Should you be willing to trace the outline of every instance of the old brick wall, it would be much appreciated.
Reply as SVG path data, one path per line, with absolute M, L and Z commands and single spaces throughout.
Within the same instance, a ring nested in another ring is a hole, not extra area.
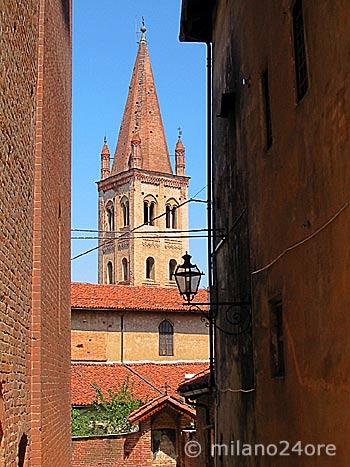
M 0 230 L 2 238 L 0 245 L 0 302 L 1 428 L 0 465 L 17 465 L 20 440 L 28 439 L 25 456 L 25 466 L 57 465 L 61 467 L 70 465 L 70 433 L 69 360 L 70 326 L 69 315 L 70 265 L 69 261 L 70 213 L 70 98 L 71 88 L 70 65 L 70 4 L 67 0 L 29 1 L 23 2 L 13 1 L 1 2 L 0 47 L 2 70 L 0 84 L 1 102 L 0 149 L 2 156 L 0 162 Z
M 39 35 L 39 69 L 37 93 L 37 117 L 36 136 L 34 208 L 34 239 L 32 331 L 32 397 L 31 401 L 33 409 L 32 422 L 32 453 L 31 466 L 41 466 L 62 467 L 70 464 L 70 292 L 70 145 L 71 123 L 71 5 L 69 0 L 40 0 Z
M 150 421 L 146 421 L 141 424 L 139 432 L 123 435 L 116 435 L 103 437 L 73 438 L 72 462 L 71 467 L 97 467 L 102 465 L 104 467 L 145 467 L 151 465 L 152 454 L 151 447 L 151 436 Z
M 174 415 L 170 416 L 166 411 L 158 416 L 155 421 L 154 429 L 168 428 L 172 428 L 176 429 L 177 444 L 177 460 L 166 458 L 153 459 L 151 436 L 151 421 L 147 420 L 141 423 L 139 432 L 121 435 L 113 435 L 93 437 L 77 437 L 73 438 L 72 467 L 144 467 L 148 466 L 163 467 L 175 466 L 188 467 L 193 467 L 197 464 L 190 458 L 184 456 L 184 443 L 187 438 L 180 432 L 182 428 L 188 427 L 189 423 L 184 417 L 179 416 L 174 419 Z
M 38 15 L 37 0 L 20 1 L 1 1 L 0 26 L 0 60 L 1 64 L 0 97 L 0 219 L 0 378 L 3 407 L 0 420 L 3 434 L 1 442 L 0 465 L 17 465 L 16 461 L 19 442 L 23 432 L 29 436 L 30 426 L 29 394 L 30 346 L 29 334 L 30 326 L 32 251 L 33 222 L 32 215 L 33 208 L 35 95 L 37 67 Z
M 231 265 L 233 288 L 238 292 L 251 288 L 253 302 L 254 356 L 247 368 L 255 369 L 254 381 L 245 380 L 237 359 L 248 337 L 219 336 L 217 349 L 219 397 L 218 416 L 218 443 L 249 436 L 261 443 L 275 443 L 281 440 L 308 443 L 334 443 L 337 447 L 337 457 L 299 456 L 297 462 L 299 466 L 345 465 L 349 456 L 348 438 L 350 431 L 347 409 L 350 405 L 349 387 L 350 367 L 346 352 L 350 344 L 349 296 L 348 289 L 350 264 L 347 238 L 350 232 L 348 183 L 350 172 L 348 157 L 350 146 L 348 131 L 350 93 L 348 85 L 350 72 L 349 55 L 349 24 L 342 19 L 348 7 L 346 1 L 304 1 L 304 17 L 309 76 L 309 89 L 300 103 L 296 102 L 291 10 L 293 2 L 246 1 L 218 2 L 214 35 L 214 115 L 219 115 L 222 93 L 235 93 L 228 118 L 214 118 L 214 148 L 215 174 L 227 174 L 215 180 L 216 227 L 230 226 L 240 213 L 247 209 L 218 256 L 217 281 L 220 285 L 219 298 L 225 300 L 233 296 L 224 290 L 228 282 L 227 265 Z M 271 372 L 270 334 L 272 325 L 268 303 L 275 298 L 282 299 L 285 361 L 285 378 L 273 378 Z M 267 67 L 269 71 L 269 85 L 273 141 L 271 148 L 266 152 L 265 120 L 261 79 Z M 295 466 L 296 457 L 272 458 L 267 456 L 259 459 L 259 466 Z M 221 465 L 249 465 L 250 459 L 221 458 Z M 255 389 L 254 393 L 243 394 L 230 392 L 226 389 Z M 242 86 L 242 78 L 250 78 L 250 86 Z M 256 417 L 256 427 L 251 416 L 253 412 Z M 249 256 L 243 259 L 248 246 Z M 232 198 L 227 198 L 226 191 L 232 194 Z

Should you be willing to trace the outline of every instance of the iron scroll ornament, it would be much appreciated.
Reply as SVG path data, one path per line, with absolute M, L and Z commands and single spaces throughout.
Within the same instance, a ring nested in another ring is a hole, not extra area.
M 209 303 L 189 303 L 189 310 L 192 312 L 200 311 L 201 315 L 201 321 L 205 323 L 208 328 L 212 324 L 217 329 L 222 332 L 229 335 L 239 335 L 245 333 L 250 329 L 252 320 L 251 313 L 251 308 L 249 302 L 236 302 L 232 303 L 225 303 L 211 304 L 220 307 L 226 306 L 227 307 L 224 312 L 224 319 L 221 321 L 220 326 L 216 323 L 216 319 L 212 317 L 201 308 L 200 305 L 209 305 Z

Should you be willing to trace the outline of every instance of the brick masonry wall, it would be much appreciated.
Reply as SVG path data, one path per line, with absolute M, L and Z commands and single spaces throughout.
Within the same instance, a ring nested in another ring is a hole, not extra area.
M 0 89 L 1 112 L 0 119 L 0 305 L 0 374 L 2 389 L 3 409 L 0 413 L 3 436 L 1 442 L 0 465 L 12 466 L 17 465 L 16 461 L 19 441 L 23 433 L 29 434 L 30 425 L 29 410 L 29 394 L 30 346 L 29 342 L 30 318 L 32 253 L 33 219 L 34 147 L 35 92 L 37 71 L 38 11 L 37 0 L 29 0 L 25 2 L 11 1 L 1 2 L 0 25 L 0 58 L 1 66 Z
M 71 467 L 96 467 L 100 466 L 107 467 L 145 467 L 151 465 L 152 454 L 151 447 L 151 437 L 150 420 L 141 423 L 140 432 L 123 435 L 118 435 L 106 437 L 73 438 L 72 462 Z
M 80 437 L 73 438 L 72 467 L 148 467 L 151 465 L 157 467 L 173 467 L 177 465 L 181 467 L 194 467 L 197 465 L 194 460 L 184 455 L 184 444 L 189 437 L 181 434 L 181 428 L 188 427 L 189 421 L 180 416 L 177 420 L 177 461 L 172 459 L 160 458 L 157 460 L 153 460 L 151 436 L 151 421 L 147 420 L 141 423 L 139 432 L 125 435 L 118 435 L 102 437 L 92 437 L 86 438 Z M 169 417 L 161 415 L 158 419 L 158 423 L 155 429 L 162 428 L 162 419 L 165 423 L 164 428 L 176 428 L 176 423 L 174 419 L 169 426 Z
M 41 466 L 45 465 L 65 467 L 70 464 L 70 430 L 69 363 L 70 322 L 69 317 L 70 263 L 69 259 L 70 229 L 70 95 L 71 91 L 70 4 L 65 0 L 29 0 L 25 2 L 10 1 L 1 3 L 0 44 L 2 71 L 0 82 L 1 109 L 0 132 L 0 230 L 1 234 L 0 251 L 0 368 L 1 374 L 0 409 L 0 465 L 13 466 L 18 464 L 18 446 L 23 433 L 28 437 L 24 466 Z
M 37 94 L 37 119 L 36 136 L 34 210 L 33 320 L 32 349 L 33 368 L 32 379 L 32 440 L 31 467 L 41 466 L 60 467 L 69 465 L 70 461 L 70 314 L 70 145 L 71 119 L 71 6 L 69 0 L 40 0 L 39 72 Z

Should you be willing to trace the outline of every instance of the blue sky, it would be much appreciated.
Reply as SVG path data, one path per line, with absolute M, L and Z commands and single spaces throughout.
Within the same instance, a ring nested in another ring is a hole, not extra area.
M 97 229 L 97 191 L 96 182 L 100 176 L 100 152 L 106 135 L 111 153 L 114 153 L 132 71 L 137 51 L 142 15 L 145 20 L 148 47 L 166 135 L 170 154 L 174 154 L 174 148 L 177 140 L 178 126 L 184 131 L 182 139 L 186 149 L 186 174 L 191 177 L 189 195 L 193 196 L 206 185 L 206 50 L 203 44 L 180 43 L 178 39 L 181 1 L 176 0 L 75 0 L 73 4 L 73 120 L 72 147 L 72 229 Z M 83 282 L 97 282 L 97 252 L 92 252 L 72 261 L 72 280 Z M 206 204 L 190 203 L 189 210 L 190 228 L 204 228 L 206 224 Z M 206 272 L 206 243 L 204 239 L 193 239 L 190 243 L 190 252 L 200 268 Z M 97 245 L 97 240 L 72 240 L 72 257 Z M 206 199 L 206 189 L 197 198 Z M 95 234 L 74 233 L 75 236 Z

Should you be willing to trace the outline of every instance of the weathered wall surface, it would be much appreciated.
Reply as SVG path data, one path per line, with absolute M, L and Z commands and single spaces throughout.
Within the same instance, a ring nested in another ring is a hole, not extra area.
M 32 397 L 31 402 L 33 410 L 32 421 L 32 453 L 31 466 L 47 466 L 58 467 L 69 465 L 70 459 L 70 304 L 70 149 L 71 123 L 71 7 L 70 0 L 40 0 L 37 105 L 34 205 L 34 249 L 33 266 L 32 339 Z
M 169 413 L 165 410 L 157 415 L 152 417 L 152 428 L 150 419 L 141 422 L 140 427 L 140 431 L 134 433 L 117 435 L 111 435 L 103 437 L 73 437 L 72 467 L 97 467 L 101 465 L 105 467 L 146 467 L 150 466 L 159 467 L 194 467 L 193 459 L 184 455 L 184 443 L 188 439 L 187 434 L 182 432 L 183 428 L 188 427 L 189 422 L 179 414 L 175 415 Z M 158 429 L 176 429 L 176 460 L 164 455 L 159 454 L 154 456 L 152 450 L 152 429 L 159 430 Z
M 118 435 L 105 437 L 77 438 L 73 438 L 72 467 L 96 467 L 100 465 L 107 467 L 131 466 L 138 465 L 141 467 L 150 465 L 150 461 L 152 457 L 150 422 L 143 424 L 140 432 L 134 433 L 127 435 Z
M 198 315 L 188 313 L 130 312 L 124 313 L 121 319 L 121 312 L 107 311 L 83 311 L 72 309 L 72 360 L 81 361 L 123 361 L 151 361 L 170 361 L 185 360 L 194 361 L 198 360 L 203 361 L 208 360 L 208 329 Z M 174 356 L 159 356 L 159 324 L 164 320 L 169 320 L 174 328 Z M 121 323 L 123 318 L 123 333 L 121 331 Z
M 37 70 L 38 16 L 38 2 L 34 0 L 26 2 L 11 1 L 1 2 L 0 39 L 1 74 L 0 85 L 1 117 L 0 126 L 0 280 L 0 360 L 2 409 L 1 414 L 1 438 L 0 465 L 15 465 L 20 441 L 22 434 L 30 435 L 30 381 L 29 377 L 30 365 L 30 342 L 29 337 L 30 323 L 32 251 L 33 221 L 34 149 L 35 141 L 35 94 Z
M 249 336 L 239 338 L 218 336 L 217 352 L 219 389 L 256 388 L 253 394 L 220 393 L 218 439 L 224 442 L 250 435 L 260 443 L 275 443 L 281 440 L 305 443 L 334 443 L 337 447 L 337 457 L 300 456 L 298 466 L 345 465 L 349 456 L 348 440 L 350 429 L 347 413 L 349 405 L 350 366 L 347 350 L 350 344 L 349 296 L 348 291 L 350 260 L 347 238 L 350 232 L 348 182 L 350 174 L 348 159 L 350 144 L 348 131 L 350 94 L 348 83 L 350 73 L 349 24 L 343 19 L 348 6 L 345 1 L 304 1 L 304 21 L 309 74 L 309 90 L 297 105 L 292 32 L 291 2 L 248 1 L 226 2 L 222 0 L 218 4 L 214 35 L 214 139 L 216 227 L 230 227 L 243 210 L 247 209 L 218 256 L 219 295 L 221 299 L 234 298 L 226 289 L 229 275 L 239 298 L 244 299 L 250 280 L 253 305 L 254 358 L 247 367 L 251 375 L 255 365 L 255 379 L 244 382 L 242 365 L 236 361 Z M 285 378 L 273 378 L 271 372 L 271 333 L 270 300 L 282 299 Z M 269 86 L 273 142 L 271 148 L 266 152 L 264 107 L 261 77 L 267 66 L 269 71 Z M 234 92 L 234 100 L 227 118 L 219 118 L 222 93 Z M 281 466 L 281 458 L 262 457 L 257 463 L 261 466 Z M 249 465 L 250 459 L 222 458 L 222 465 Z M 283 457 L 283 466 L 295 466 L 295 456 Z M 249 78 L 250 86 L 242 86 L 242 78 Z M 247 401 L 254 398 L 256 405 L 246 406 Z M 245 224 L 250 234 L 241 235 Z M 256 427 L 250 416 L 255 413 Z M 250 258 L 243 252 L 248 247 Z
M 142 423 L 139 432 L 123 435 L 117 435 L 105 437 L 73 438 L 72 459 L 72 463 L 71 467 L 96 467 L 100 465 L 107 467 L 133 466 L 137 465 L 141 467 L 150 465 L 152 458 L 150 420 Z
M 2 156 L 0 162 L 0 230 L 2 238 L 0 245 L 0 277 L 1 295 L 0 314 L 1 382 L 0 407 L 0 465 L 18 465 L 18 453 L 27 466 L 70 466 L 69 387 L 69 353 L 70 331 L 69 311 L 70 267 L 69 257 L 70 217 L 70 98 L 71 88 L 70 65 L 70 3 L 64 0 L 30 0 L 25 2 L 11 1 L 1 2 L 0 49 L 2 68 L 0 87 L 1 100 L 0 149 Z M 18 448 L 22 438 L 22 449 Z

